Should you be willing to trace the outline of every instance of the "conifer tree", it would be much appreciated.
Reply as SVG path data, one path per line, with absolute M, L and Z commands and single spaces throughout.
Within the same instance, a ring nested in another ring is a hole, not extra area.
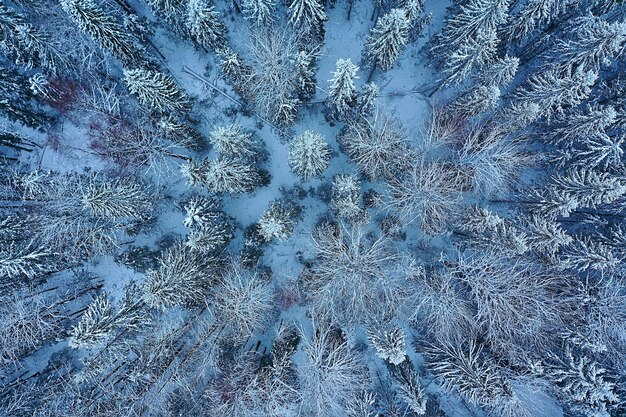
M 306 181 L 313 177 L 320 176 L 324 171 L 328 167 L 331 155 L 331 149 L 321 134 L 308 130 L 294 138 L 290 146 L 289 153 L 289 164 L 294 172 Z
M 444 83 L 448 84 L 452 83 L 457 84 L 461 82 L 477 67 L 481 67 L 494 60 L 496 47 L 498 42 L 497 33 L 499 26 L 506 21 L 510 0 L 470 0 L 458 6 L 458 12 L 448 19 L 442 33 L 436 37 L 436 43 L 431 49 L 432 55 L 444 64 L 444 72 L 447 77 Z
M 565 145 L 565 149 L 563 155 L 565 162 L 570 163 L 576 166 L 591 168 L 598 168 L 605 169 L 609 167 L 618 167 L 622 163 L 624 154 L 624 147 L 626 144 L 626 138 L 616 135 L 598 134 L 590 137 L 585 141 L 577 144 L 569 143 Z
M 357 176 L 344 174 L 345 175 L 337 175 L 333 180 L 332 186 L 331 207 L 338 216 L 352 222 L 358 221 L 364 217 L 364 210 L 359 182 Z
M 301 28 L 306 33 L 318 33 L 321 31 L 323 23 L 327 20 L 327 18 L 323 5 L 318 2 L 318 0 L 292 0 L 289 6 L 289 23 L 295 27 Z
M 54 265 L 51 258 L 53 254 L 50 250 L 31 241 L 29 242 L 4 242 L 0 251 L 0 288 L 7 286 L 17 286 L 20 281 L 24 278 L 30 280 L 40 274 L 44 273 L 49 269 L 53 269 Z
M 482 113 L 488 112 L 496 108 L 500 97 L 500 90 L 496 85 L 486 86 L 479 85 L 479 86 L 463 94 L 450 105 L 450 112 L 459 117 L 466 118 L 476 116 Z
M 247 97 L 246 81 L 251 77 L 252 69 L 243 61 L 242 57 L 227 46 L 218 52 L 220 59 L 219 66 L 226 80 L 232 84 L 235 91 L 243 97 Z
M 298 217 L 300 213 L 300 208 L 291 202 L 278 200 L 272 202 L 258 221 L 259 233 L 263 239 L 267 242 L 277 239 L 283 241 L 288 239 L 292 234 Z
M 108 295 L 104 294 L 99 296 L 90 304 L 78 323 L 72 330 L 69 345 L 74 348 L 87 348 L 92 347 L 104 341 L 111 336 L 115 331 L 122 330 L 137 330 L 140 324 L 145 321 L 144 315 L 141 311 L 142 306 L 140 301 L 137 297 L 138 293 L 138 289 L 135 284 L 131 282 L 126 288 L 124 296 L 117 309 L 114 308 Z
M 446 76 L 444 84 L 458 84 L 465 80 L 472 72 L 477 67 L 481 68 L 492 61 L 495 54 L 497 43 L 497 36 L 495 31 L 481 31 L 474 37 L 468 39 L 455 50 L 451 52 L 446 62 L 446 66 L 443 71 Z
M 401 7 L 405 10 L 406 16 L 409 22 L 413 23 L 417 21 L 423 10 L 425 0 L 405 0 L 401 2 Z
M 41 66 L 46 68 L 49 72 L 57 73 L 65 68 L 67 65 L 66 59 L 51 36 L 27 22 L 25 18 L 15 10 L 4 4 L 0 4 L 0 32 L 2 35 L 2 42 L 0 42 L 0 49 L 18 65 L 30 69 Z
M 233 237 L 233 227 L 223 219 L 219 221 L 216 221 L 206 224 L 201 227 L 193 228 L 189 233 L 185 242 L 185 245 L 192 250 L 204 253 L 217 253 L 225 247 L 226 247 Z
M 379 18 L 376 24 L 367 40 L 365 47 L 365 54 L 374 65 L 378 65 L 383 70 L 388 70 L 394 65 L 402 49 L 408 41 L 409 22 L 404 11 L 398 8 L 394 8 L 380 18 Z
M 616 176 L 606 172 L 600 172 L 585 168 L 579 169 L 571 169 L 563 175 L 558 175 L 553 178 L 554 187 L 567 195 L 578 207 L 595 209 L 605 204 L 611 203 L 618 199 L 623 198 L 626 194 L 626 179 L 620 176 Z
M 178 145 L 191 149 L 198 150 L 203 149 L 205 145 L 205 139 L 192 127 L 183 121 L 173 115 L 169 114 L 170 115 L 165 115 L 156 122 L 156 127 L 165 137 L 167 139 Z
M 190 250 L 182 242 L 178 242 L 164 252 L 160 258 L 158 268 L 150 270 L 146 273 L 146 278 L 143 288 L 143 300 L 151 307 L 164 309 L 178 305 L 184 305 L 196 303 L 202 301 L 207 294 L 211 277 L 210 268 L 215 261 L 203 253 Z
M 184 206 L 186 215 L 183 223 L 186 227 L 191 228 L 201 227 L 214 221 L 222 216 L 219 200 L 215 198 L 209 198 L 202 196 L 193 196 Z
M 133 37 L 116 20 L 113 16 L 109 15 L 92 0 L 61 0 L 61 4 L 63 8 L 76 23 L 80 29 L 89 35 L 103 48 L 119 59 L 125 64 L 130 64 L 137 61 L 142 55 L 142 51 L 135 45 Z
M 516 42 L 525 38 L 541 27 L 545 27 L 560 16 L 566 9 L 572 6 L 574 2 L 570 0 L 530 0 L 523 5 L 517 13 L 513 15 L 504 29 L 507 37 L 510 42 Z
M 565 232 L 558 223 L 548 218 L 532 215 L 525 220 L 525 226 L 528 231 L 527 236 L 528 243 L 533 249 L 539 253 L 546 253 L 549 255 L 553 255 L 560 251 L 563 247 L 570 245 L 573 241 L 572 237 Z
M 110 218 L 141 218 L 145 215 L 150 212 L 151 205 L 150 200 L 151 198 L 147 192 L 145 187 L 138 183 L 130 182 L 125 182 L 121 180 L 114 180 L 105 182 L 92 182 L 87 185 L 82 198 L 82 202 L 92 215 Z
M 299 51 L 296 56 L 295 61 L 295 65 L 297 74 L 296 81 L 297 82 L 296 91 L 299 99 L 303 102 L 309 100 L 315 96 L 316 90 L 315 56 L 315 52 Z
M 559 268 L 566 269 L 580 273 L 590 270 L 603 271 L 610 271 L 615 268 L 623 262 L 624 258 L 610 246 L 586 236 L 578 236 L 573 239 L 572 244 L 566 247 L 562 255 L 559 259 Z
M 565 349 L 565 358 L 554 357 L 553 361 L 548 365 L 546 375 L 560 389 L 560 396 L 567 401 L 566 406 L 588 417 L 608 417 L 613 409 L 619 405 L 620 399 L 616 391 L 617 386 L 612 380 L 608 371 L 590 357 L 584 354 L 574 352 L 570 345 Z
M 562 113 L 566 107 L 574 107 L 581 103 L 591 93 L 591 88 L 594 84 L 597 78 L 597 73 L 590 71 L 575 70 L 570 68 L 564 72 L 557 69 L 552 69 L 541 72 L 534 75 L 529 78 L 527 86 L 517 90 L 514 95 L 519 101 L 534 103 L 539 106 L 539 115 L 550 118 L 554 113 Z
M 146 0 L 152 9 L 153 8 L 157 15 L 161 16 L 176 32 L 183 36 L 187 36 L 189 33 L 185 25 L 186 5 L 187 2 L 182 0 Z
M 557 41 L 556 50 L 561 61 L 566 65 L 582 70 L 593 70 L 598 71 L 600 67 L 609 65 L 612 59 L 622 53 L 626 39 L 626 22 L 609 23 L 597 16 L 590 15 L 575 19 L 571 24 L 571 30 L 561 40 Z
M 505 87 L 512 82 L 517 72 L 519 64 L 519 59 L 515 57 L 504 56 L 506 57 L 497 60 L 483 68 L 477 78 L 480 83 L 484 85 L 493 85 L 503 87 Z
M 588 137 L 600 136 L 606 133 L 609 128 L 617 122 L 618 113 L 613 106 L 597 106 L 593 105 L 584 108 L 571 111 L 564 115 L 557 118 L 551 125 L 551 129 L 543 135 L 544 137 L 557 144 L 571 142 L 582 139 L 584 140 Z
M 190 160 L 184 163 L 180 167 L 180 173 L 184 176 L 186 180 L 188 185 L 192 187 L 200 186 L 204 185 L 205 181 L 205 176 L 208 169 L 209 160 L 205 158 L 206 159 L 200 160 Z
M 329 81 L 329 104 L 337 116 L 345 116 L 353 108 L 356 103 L 357 96 L 354 81 L 357 77 L 357 72 L 359 68 L 349 59 L 340 59 L 336 61 L 336 69 L 333 74 L 333 76 Z
M 260 182 L 260 174 L 257 168 L 252 164 L 236 158 L 228 157 L 220 157 L 214 160 L 189 161 L 181 166 L 181 171 L 188 181 L 191 186 L 201 185 L 205 187 L 210 191 L 216 193 L 229 193 L 234 194 L 248 192 L 252 191 Z
M 47 126 L 54 120 L 37 106 L 33 92 L 30 88 L 30 79 L 19 72 L 0 63 L 0 70 L 2 73 L 0 80 L 0 113 L 11 120 L 19 122 L 29 127 L 37 129 Z
M 244 159 L 251 158 L 256 154 L 255 145 L 253 141 L 252 134 L 244 129 L 240 124 L 231 124 L 226 126 L 219 126 L 213 129 L 210 133 L 210 140 L 215 149 L 221 156 L 236 157 Z
M 184 205 L 186 216 L 183 222 L 186 227 L 190 228 L 185 245 L 193 250 L 208 253 L 216 251 L 226 246 L 233 236 L 232 226 L 229 223 L 226 214 L 222 212 L 219 202 L 216 198 L 209 198 L 202 196 L 195 196 Z
M 372 330 L 368 332 L 368 337 L 375 349 L 378 357 L 394 365 L 398 365 L 405 361 L 406 357 L 406 344 L 404 331 L 398 327 L 394 327 L 389 331 L 382 329 Z
M 379 92 L 379 88 L 374 82 L 370 82 L 363 85 L 357 97 L 357 113 L 366 116 L 370 116 L 374 113 L 376 101 L 378 97 Z
M 430 347 L 425 354 L 429 358 L 428 367 L 437 378 L 441 379 L 444 387 L 449 390 L 456 389 L 462 397 L 474 404 L 482 406 L 488 406 L 493 404 L 500 398 L 507 395 L 510 388 L 507 382 L 503 377 L 498 367 L 484 355 L 482 347 L 474 339 L 457 345 L 445 344 Z
M 171 112 L 185 114 L 191 110 L 191 102 L 185 93 L 175 82 L 170 76 L 157 71 L 148 69 L 136 68 L 137 69 L 124 70 L 124 80 L 131 94 L 135 95 L 141 104 L 147 108 L 157 113 L 165 114 Z
M 273 20 L 273 14 L 276 7 L 275 0 L 243 0 L 243 12 L 246 18 L 250 20 L 257 25 L 269 25 Z
M 494 33 L 499 25 L 506 21 L 510 0 L 469 0 L 458 6 L 458 12 L 448 19 L 442 32 L 437 38 L 437 44 L 433 48 L 434 51 L 451 50 L 456 50 L 462 45 L 470 40 L 478 41 L 479 34 Z
M 148 198 L 147 189 L 141 185 L 128 180 L 112 180 L 93 175 L 86 176 L 73 173 L 60 174 L 49 172 L 35 171 L 28 174 L 16 173 L 12 179 L 12 186 L 21 201 L 30 207 L 28 213 L 20 217 L 20 223 L 28 224 L 28 229 L 18 226 L 28 236 L 39 244 L 47 246 L 55 255 L 73 262 L 105 253 L 115 246 L 120 233 L 123 229 L 140 224 L 151 216 L 153 200 Z
M 418 375 L 414 368 L 409 364 L 405 362 L 400 366 L 391 368 L 393 376 L 397 385 L 396 397 L 406 404 L 409 410 L 418 416 L 426 414 L 427 399 L 425 394 L 424 389 L 420 383 Z
M 186 25 L 193 40 L 202 47 L 209 50 L 220 50 L 224 45 L 226 41 L 226 28 L 221 19 L 219 14 L 211 4 L 209 0 L 189 0 L 186 12 Z

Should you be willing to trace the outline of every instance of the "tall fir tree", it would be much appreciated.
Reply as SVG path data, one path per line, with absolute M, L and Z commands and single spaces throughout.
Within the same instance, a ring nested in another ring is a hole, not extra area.
M 289 23 L 295 27 L 300 28 L 306 33 L 321 33 L 323 23 L 327 20 L 327 17 L 323 5 L 316 0 L 292 0 L 289 6 Z
M 183 115 L 187 113 L 191 110 L 191 102 L 185 93 L 170 76 L 154 70 L 142 68 L 124 70 L 124 81 L 128 88 L 131 94 L 137 97 L 140 103 L 147 108 L 157 113 L 166 114 L 170 112 L 178 113 Z
M 188 2 L 184 0 L 147 0 L 147 2 L 157 15 L 161 17 L 181 36 L 188 36 L 189 34 L 188 30 L 185 24 L 186 6 Z
M 246 18 L 250 20 L 257 25 L 269 25 L 273 20 L 273 14 L 276 8 L 276 4 L 275 0 L 243 0 L 243 12 Z
M 37 67 L 44 67 L 48 72 L 57 73 L 65 69 L 67 65 L 67 60 L 54 39 L 49 34 L 45 33 L 28 22 L 23 15 L 20 14 L 15 10 L 4 4 L 0 4 L 0 32 L 2 35 L 2 42 L 0 42 L 0 51 L 2 51 L 18 65 L 30 69 Z
M 150 270 L 146 273 L 146 277 L 143 289 L 143 300 L 151 307 L 165 309 L 175 306 L 192 304 L 200 302 L 207 296 L 211 280 L 211 267 L 215 261 L 203 253 L 191 250 L 182 242 L 177 242 L 170 248 L 164 251 L 160 258 L 158 268 Z
M 626 39 L 626 22 L 609 23 L 597 16 L 590 15 L 575 19 L 571 24 L 571 29 L 564 35 L 562 40 L 558 40 L 556 44 L 557 55 L 563 64 L 584 70 L 599 70 L 601 66 L 608 66 L 614 58 L 623 52 Z
M 595 84 L 598 74 L 592 71 L 585 71 L 581 69 L 576 70 L 570 67 L 564 71 L 557 69 L 549 69 L 535 74 L 530 77 L 526 86 L 518 89 L 514 94 L 514 98 L 522 102 L 536 103 L 539 107 L 539 115 L 549 118 L 556 113 L 561 114 L 568 107 L 574 107 L 578 105 L 590 95 L 592 86 Z
M 192 38 L 199 46 L 212 51 L 219 50 L 226 44 L 226 28 L 221 20 L 220 15 L 211 4 L 209 0 L 190 0 L 187 6 L 185 22 Z
M 379 18 L 376 24 L 367 40 L 365 47 L 365 53 L 368 58 L 373 64 L 378 66 L 383 70 L 388 70 L 394 65 L 402 49 L 408 41 L 409 20 L 407 18 L 405 13 L 402 9 L 394 8 L 380 18 Z
M 32 90 L 29 78 L 13 68 L 10 68 L 0 63 L 0 72 L 2 72 L 2 77 L 0 77 L 0 114 L 5 115 L 8 119 L 19 122 L 29 127 L 37 129 L 42 128 L 51 124 L 53 120 L 38 104 Z
M 119 59 L 125 64 L 130 64 L 137 61 L 143 54 L 141 49 L 136 46 L 134 38 L 129 33 L 113 16 L 108 14 L 92 0 L 61 0 L 61 4 L 63 8 L 76 23 L 80 29 L 90 36 L 103 48 Z
M 328 103 L 336 116 L 345 116 L 355 106 L 357 97 L 354 81 L 357 77 L 357 72 L 359 68 L 349 59 L 340 59 L 336 61 L 336 69 L 332 77 L 329 81 L 329 92 Z
M 313 177 L 320 176 L 324 171 L 328 167 L 331 155 L 331 151 L 330 147 L 321 134 L 308 130 L 294 138 L 290 146 L 289 153 L 289 164 L 293 172 L 300 176 L 306 181 Z
M 315 64 L 316 54 L 313 52 L 299 51 L 295 59 L 295 65 L 297 74 L 296 81 L 296 92 L 299 99 L 303 102 L 310 100 L 315 96 L 316 90 L 316 79 Z

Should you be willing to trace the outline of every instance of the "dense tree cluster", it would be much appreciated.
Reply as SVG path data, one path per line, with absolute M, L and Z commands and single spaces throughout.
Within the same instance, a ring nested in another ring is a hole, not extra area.
M 395 1 L 245 0 L 0 0 L 0 417 L 289 417 L 538 416 L 623 417 L 626 404 L 626 100 L 626 5 L 621 0 L 399 0 Z

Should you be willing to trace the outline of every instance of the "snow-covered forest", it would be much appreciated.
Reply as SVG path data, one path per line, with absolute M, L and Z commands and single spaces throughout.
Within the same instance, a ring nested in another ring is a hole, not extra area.
M 626 417 L 626 3 L 622 0 L 0 0 L 0 417 Z

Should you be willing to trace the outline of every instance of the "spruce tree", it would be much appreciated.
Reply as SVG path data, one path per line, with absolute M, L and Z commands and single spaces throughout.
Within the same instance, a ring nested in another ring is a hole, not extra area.
M 131 94 L 137 97 L 140 103 L 147 108 L 157 113 L 166 114 L 170 112 L 178 113 L 183 115 L 189 112 L 192 105 L 190 100 L 186 94 L 175 82 L 171 77 L 155 70 L 140 68 L 124 70 L 124 81 L 128 88 Z
M 181 171 L 188 181 L 191 186 L 201 185 L 205 187 L 210 191 L 216 193 L 226 193 L 235 194 L 249 192 L 253 190 L 260 182 L 261 178 L 259 170 L 252 164 L 233 157 L 220 157 L 215 160 L 189 161 L 181 166 Z
M 321 31 L 323 23 L 327 20 L 327 18 L 323 5 L 318 2 L 318 0 L 292 0 L 289 6 L 289 23 L 295 27 L 300 28 L 306 33 L 318 33 Z
M 517 72 L 519 64 L 519 58 L 506 56 L 503 58 L 495 61 L 485 66 L 477 76 L 477 80 L 484 85 L 492 85 L 505 87 L 512 82 Z
M 506 21 L 510 0 L 468 0 L 455 9 L 459 11 L 448 19 L 442 33 L 436 37 L 436 43 L 431 49 L 431 53 L 436 60 L 443 63 L 444 71 L 447 77 L 446 83 L 460 83 L 477 67 L 481 67 L 495 59 L 495 52 L 498 41 L 497 34 L 500 25 Z
M 491 33 L 495 32 L 499 25 L 506 21 L 510 0 L 468 0 L 459 5 L 455 14 L 446 21 L 446 25 L 441 34 L 437 36 L 437 44 L 433 47 L 433 51 L 454 51 L 470 40 L 477 41 L 480 34 Z
M 293 203 L 287 201 L 277 200 L 271 203 L 258 221 L 258 228 L 260 236 L 267 242 L 277 239 L 283 241 L 287 240 L 292 234 L 301 209 Z
M 82 202 L 84 206 L 92 215 L 115 219 L 118 218 L 141 218 L 145 215 L 150 212 L 151 202 L 150 204 L 151 196 L 146 191 L 146 187 L 138 183 L 120 180 L 112 180 L 114 181 L 98 182 L 94 181 L 86 186 L 82 198 Z
M 293 172 L 301 177 L 305 181 L 309 180 L 310 178 L 320 176 L 324 171 L 328 167 L 331 155 L 331 151 L 330 147 L 321 134 L 308 130 L 294 138 L 290 146 L 289 153 L 289 164 Z
M 406 357 L 406 336 L 403 330 L 398 327 L 394 327 L 390 330 L 380 329 L 372 330 L 368 332 L 368 337 L 374 348 L 378 357 L 394 365 L 398 365 L 405 361 Z
M 2 51 L 18 65 L 30 69 L 41 66 L 53 73 L 57 73 L 63 70 L 67 65 L 66 59 L 51 36 L 32 25 L 23 16 L 13 9 L 6 5 L 0 3 L 0 32 L 2 35 L 2 42 L 0 42 L 0 51 Z
M 304 102 L 310 100 L 315 96 L 316 90 L 315 55 L 313 52 L 299 51 L 296 56 L 295 61 L 295 65 L 297 74 L 296 79 L 296 93 L 300 101 Z
M 269 25 L 273 20 L 273 14 L 276 7 L 276 2 L 273 0 L 243 0 L 243 12 L 246 18 L 250 20 L 257 25 Z
M 465 80 L 473 71 L 476 67 L 481 68 L 492 61 L 495 54 L 497 43 L 497 35 L 495 31 L 488 31 L 484 30 L 479 32 L 475 38 L 469 38 L 455 50 L 450 52 L 443 72 L 446 76 L 444 84 L 458 84 Z
M 201 252 L 192 251 L 183 242 L 177 242 L 170 248 L 164 251 L 160 258 L 158 268 L 150 270 L 146 273 L 146 278 L 143 288 L 143 300 L 151 307 L 164 309 L 179 305 L 186 305 L 200 302 L 207 296 L 211 277 L 211 272 L 210 268 L 215 261 Z
M 209 0 L 190 0 L 187 6 L 186 17 L 186 25 L 193 40 L 200 46 L 209 50 L 220 50 L 224 45 L 226 41 L 226 28 L 221 19 L 219 14 L 211 4 Z
M 252 71 L 251 67 L 246 64 L 241 57 L 241 56 L 228 47 L 223 48 L 218 54 L 221 59 L 219 63 L 220 70 L 224 75 L 225 79 L 232 85 L 234 90 L 243 97 L 247 97 L 248 93 L 246 87 L 247 80 L 250 78 Z
M 567 346 L 563 358 L 555 357 L 548 365 L 546 372 L 547 378 L 559 388 L 559 396 L 567 401 L 567 407 L 587 417 L 609 416 L 619 406 L 620 400 L 616 383 L 608 370 L 598 363 L 594 359 L 583 352 L 576 352 L 571 346 Z
M 189 34 L 188 30 L 185 24 L 186 7 L 187 1 L 183 0 L 147 0 L 147 2 L 153 10 L 167 22 L 179 35 L 188 36 Z
M 336 69 L 332 77 L 329 81 L 329 93 L 328 102 L 336 116 L 345 116 L 353 108 L 356 103 L 357 95 L 354 81 L 357 77 L 357 72 L 359 68 L 349 59 L 340 59 L 336 61 Z
M 626 22 L 609 23 L 599 17 L 591 15 L 575 19 L 571 24 L 571 29 L 561 40 L 557 41 L 556 48 L 557 55 L 563 64 L 584 70 L 599 70 L 601 66 L 608 66 L 613 58 L 622 53 L 626 39 Z
M 402 9 L 396 8 L 391 10 L 380 18 L 378 20 L 366 42 L 365 49 L 365 54 L 374 65 L 378 65 L 383 70 L 388 70 L 394 65 L 402 49 L 408 41 L 409 20 L 407 18 L 405 13 Z
M 466 118 L 477 116 L 477 115 L 494 110 L 497 106 L 500 96 L 500 90 L 496 85 L 486 86 L 480 85 L 463 94 L 450 105 L 449 112 L 455 116 Z
M 53 119 L 42 110 L 38 106 L 30 86 L 30 79 L 16 70 L 0 64 L 0 71 L 3 75 L 0 78 L 0 113 L 11 120 L 19 122 L 29 127 L 37 129 L 50 125 Z
M 138 287 L 132 282 L 126 287 L 124 296 L 118 308 L 114 308 L 109 297 L 105 294 L 99 296 L 90 304 L 78 323 L 72 330 L 69 345 L 74 348 L 87 348 L 92 347 L 104 341 L 112 336 L 114 332 L 121 330 L 137 330 L 140 324 L 145 321 L 144 315 L 141 311 L 142 307 L 141 301 L 138 297 Z
M 103 48 L 119 59 L 125 64 L 130 64 L 137 61 L 142 55 L 142 51 L 135 45 L 133 37 L 117 21 L 114 17 L 108 14 L 92 0 L 61 0 L 61 4 L 63 8 L 76 23 L 80 29 L 90 36 Z
M 332 187 L 331 201 L 330 205 L 335 214 L 340 217 L 351 222 L 355 222 L 363 219 L 365 212 L 363 205 L 359 180 L 356 175 L 341 174 L 336 176 L 333 180 Z
M 504 29 L 506 34 L 507 39 L 511 42 L 517 42 L 527 37 L 540 28 L 547 26 L 561 15 L 567 8 L 572 6 L 572 0 L 530 0 L 520 7 L 519 11 L 513 15 Z
M 215 127 L 210 133 L 210 139 L 211 143 L 220 156 L 237 157 L 243 159 L 253 159 L 256 153 L 256 147 L 252 137 L 252 133 L 246 130 L 240 124 L 231 124 L 229 125 Z
M 9 243 L 5 241 L 0 250 L 0 288 L 8 286 L 10 287 L 17 286 L 19 282 L 25 278 L 28 282 L 38 275 L 46 272 L 50 269 L 54 269 L 54 263 L 52 260 L 53 253 L 47 248 L 32 241 L 21 242 L 21 240 Z
M 357 97 L 357 113 L 364 116 L 370 116 L 374 113 L 375 107 L 379 92 L 379 88 L 374 82 L 370 82 L 363 85 Z
M 519 89 L 514 93 L 514 97 L 521 102 L 530 103 L 536 103 L 539 107 L 539 115 L 550 118 L 554 113 L 562 114 L 565 108 L 578 106 L 583 100 L 589 96 L 592 87 L 595 83 L 597 78 L 597 73 L 590 71 L 576 70 L 570 67 L 564 71 L 557 69 L 551 69 L 540 72 L 531 76 L 528 81 L 527 86 Z

